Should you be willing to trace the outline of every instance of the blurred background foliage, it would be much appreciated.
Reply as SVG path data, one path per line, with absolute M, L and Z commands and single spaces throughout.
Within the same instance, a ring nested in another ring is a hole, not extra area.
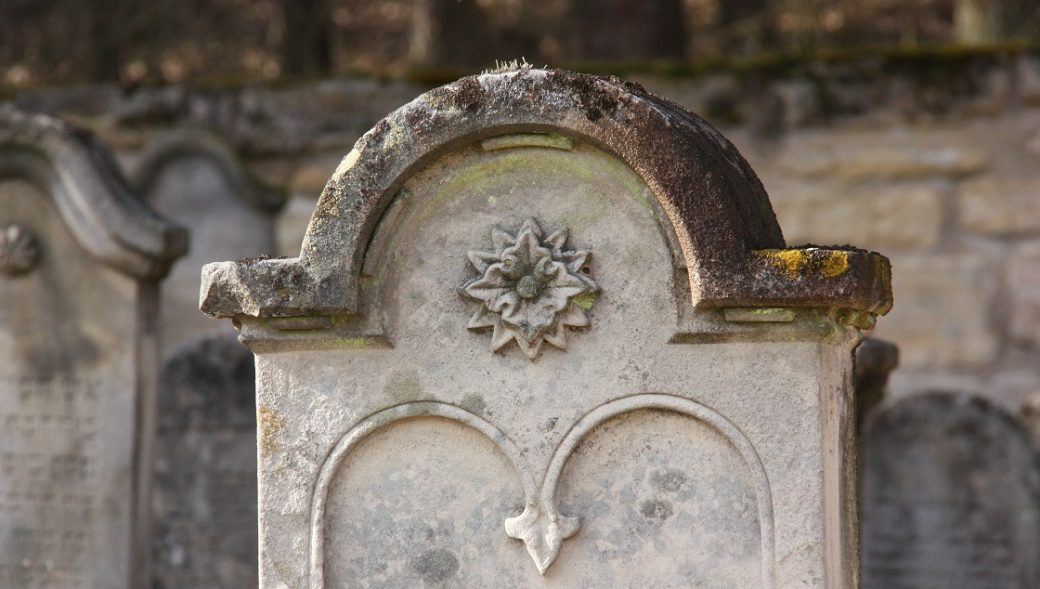
M 612 71 L 633 67 L 686 71 L 699 67 L 748 65 L 811 55 L 832 57 L 857 52 L 937 52 L 984 46 L 1005 49 L 1035 45 L 1040 36 L 1040 2 L 1034 0 L 313 0 L 0 0 L 0 84 L 17 87 L 102 81 L 129 84 L 174 83 L 229 83 L 360 74 L 434 81 L 493 66 L 496 59 L 526 58 L 529 63 Z

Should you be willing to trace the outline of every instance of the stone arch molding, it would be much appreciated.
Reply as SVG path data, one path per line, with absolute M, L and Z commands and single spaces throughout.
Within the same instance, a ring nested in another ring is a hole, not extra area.
M 431 162 L 461 146 L 493 137 L 521 133 L 545 133 L 565 136 L 600 148 L 622 160 L 646 182 L 673 227 L 689 277 L 693 304 L 698 307 L 822 307 L 850 309 L 869 314 L 883 314 L 891 307 L 888 261 L 883 256 L 850 248 L 787 247 L 763 186 L 746 161 L 725 138 L 701 118 L 678 105 L 653 96 L 636 84 L 569 72 L 524 68 L 475 75 L 430 91 L 389 115 L 360 139 L 329 180 L 313 213 L 299 257 L 214 263 L 203 268 L 201 310 L 215 317 L 244 318 L 352 315 L 357 312 L 360 271 L 375 228 L 404 182 Z
M 580 518 L 561 514 L 556 507 L 556 491 L 568 460 L 581 441 L 596 428 L 610 419 L 639 410 L 654 409 L 673 412 L 704 422 L 731 444 L 743 460 L 751 476 L 757 504 L 762 559 L 761 570 L 764 588 L 775 587 L 775 534 L 771 491 L 767 475 L 754 446 L 740 430 L 720 413 L 696 401 L 668 394 L 647 393 L 623 397 L 597 406 L 574 423 L 552 455 L 540 484 L 521 451 L 507 435 L 484 418 L 454 405 L 433 401 L 411 402 L 381 410 L 363 419 L 348 430 L 338 441 L 320 468 L 312 498 L 310 522 L 309 589 L 325 589 L 325 524 L 329 490 L 344 459 L 369 435 L 392 424 L 414 417 L 441 417 L 472 427 L 490 439 L 507 458 L 521 482 L 525 503 L 524 511 L 520 515 L 506 519 L 504 523 L 505 532 L 511 537 L 522 541 L 540 573 L 544 574 L 559 555 L 564 540 L 574 535 L 580 527 Z
M 128 275 L 141 280 L 157 281 L 167 274 L 172 263 L 187 252 L 188 236 L 185 229 L 159 216 L 141 202 L 122 174 L 109 151 L 93 136 L 57 119 L 43 115 L 25 113 L 10 107 L 0 108 L 0 178 L 25 178 L 35 183 L 51 197 L 61 217 L 78 243 L 99 260 Z
M 128 173 L 131 183 L 141 195 L 149 194 L 169 164 L 178 160 L 201 159 L 217 169 L 231 189 L 231 193 L 256 210 L 271 214 L 277 213 L 284 205 L 288 197 L 287 193 L 263 182 L 249 171 L 229 145 L 213 133 L 200 130 L 180 129 L 161 134 L 148 144 Z

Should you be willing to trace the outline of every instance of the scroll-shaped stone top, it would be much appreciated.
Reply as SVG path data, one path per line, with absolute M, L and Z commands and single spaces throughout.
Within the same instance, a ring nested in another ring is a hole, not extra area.
M 428 92 L 388 116 L 360 139 L 326 185 L 308 228 L 299 258 L 265 259 L 209 264 L 203 270 L 201 309 L 215 317 L 263 317 L 352 314 L 357 311 L 359 279 L 366 248 L 378 222 L 404 181 L 440 156 L 461 145 L 513 133 L 544 133 L 586 142 L 621 159 L 644 180 L 673 227 L 689 277 L 695 307 L 815 307 L 838 308 L 879 315 L 891 308 L 890 269 L 886 257 L 851 248 L 787 248 L 762 183 L 733 145 L 700 117 L 673 103 L 654 97 L 637 84 L 563 71 L 522 68 L 468 77 Z
M 101 261 L 129 275 L 142 280 L 155 281 L 166 275 L 172 263 L 187 251 L 188 236 L 185 230 L 157 215 L 136 198 L 110 154 L 93 136 L 52 117 L 25 113 L 9 108 L 0 108 L 0 177 L 22 177 L 33 181 L 52 197 L 65 223 L 79 244 Z

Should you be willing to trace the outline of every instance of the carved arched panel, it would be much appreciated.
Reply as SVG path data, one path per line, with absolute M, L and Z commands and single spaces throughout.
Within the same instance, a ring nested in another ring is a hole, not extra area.
M 707 587 L 740 589 L 761 584 L 762 543 L 753 476 L 732 444 L 708 424 L 685 415 L 661 410 L 638 410 L 611 418 L 584 437 L 568 460 L 556 494 L 561 513 L 581 515 L 581 531 L 567 542 L 556 564 L 559 573 L 579 572 L 595 586 L 622 586 L 666 588 Z

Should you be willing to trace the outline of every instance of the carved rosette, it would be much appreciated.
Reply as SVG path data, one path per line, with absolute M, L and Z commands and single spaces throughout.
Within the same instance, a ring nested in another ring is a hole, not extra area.
M 497 352 L 513 340 L 532 361 L 538 357 L 545 341 L 560 349 L 566 349 L 566 329 L 585 327 L 589 322 L 584 310 L 592 303 L 591 295 L 598 290 L 597 284 L 582 271 L 591 254 L 586 250 L 564 250 L 569 230 L 561 229 L 545 236 L 535 219 L 526 219 L 516 236 L 496 227 L 490 232 L 494 251 L 469 251 L 469 261 L 480 274 L 464 285 L 462 291 L 465 296 L 482 304 L 469 321 L 468 329 L 492 329 L 492 349 Z
M 11 224 L 0 228 L 0 275 L 15 276 L 30 272 L 39 262 L 41 252 L 38 242 L 32 233 L 22 225 L 16 224 Z

